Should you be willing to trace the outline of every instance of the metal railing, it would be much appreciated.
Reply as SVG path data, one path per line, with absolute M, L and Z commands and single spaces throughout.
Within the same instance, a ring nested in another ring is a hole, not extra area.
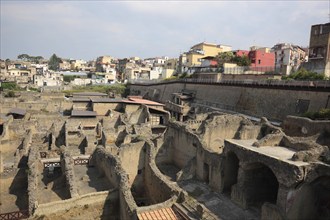
M 27 219 L 29 216 L 28 210 L 20 210 L 18 211 L 5 213 L 1 213 L 0 216 L 0 220 L 12 220 Z

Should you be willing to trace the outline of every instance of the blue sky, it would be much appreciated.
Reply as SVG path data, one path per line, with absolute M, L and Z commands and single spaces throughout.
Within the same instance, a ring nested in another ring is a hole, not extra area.
M 102 55 L 109 55 L 119 58 L 135 56 L 143 58 L 161 56 L 178 57 L 180 53 L 188 50 L 193 45 L 203 41 L 213 43 L 230 45 L 235 49 L 248 49 L 252 45 L 272 47 L 276 43 L 283 42 L 292 43 L 302 46 L 308 46 L 311 25 L 329 22 L 329 0 L 321 1 L 167 1 L 49 1 L 1 1 L 1 20 L 0 59 L 14 59 L 20 54 L 25 53 L 35 56 L 39 55 L 48 58 L 54 53 L 63 58 L 81 59 L 90 60 Z

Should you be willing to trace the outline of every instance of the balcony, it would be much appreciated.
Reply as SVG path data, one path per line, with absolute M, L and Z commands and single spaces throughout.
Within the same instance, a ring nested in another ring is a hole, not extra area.
M 174 103 L 170 101 L 167 101 L 165 104 L 165 108 L 170 111 L 176 112 L 180 114 L 187 115 L 190 109 L 190 107 L 189 106 L 185 106 Z

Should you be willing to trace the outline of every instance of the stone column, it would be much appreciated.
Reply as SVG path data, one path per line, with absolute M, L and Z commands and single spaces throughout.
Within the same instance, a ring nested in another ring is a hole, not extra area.
M 3 160 L 2 153 L 0 150 L 0 173 L 3 173 L 4 170 L 3 165 Z
M 278 189 L 277 200 L 277 205 L 281 211 L 282 213 L 286 213 L 292 204 L 290 202 L 290 193 L 291 195 L 294 191 L 294 190 L 288 187 L 281 184 L 280 184 Z
M 248 208 L 247 203 L 247 199 L 244 190 L 245 172 L 241 165 L 240 164 L 238 171 L 237 182 L 238 183 L 232 186 L 231 195 L 231 200 L 238 205 L 244 209 L 246 209 Z

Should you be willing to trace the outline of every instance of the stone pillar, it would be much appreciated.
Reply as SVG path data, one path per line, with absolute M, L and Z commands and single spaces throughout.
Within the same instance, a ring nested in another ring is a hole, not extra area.
M 182 122 L 183 122 L 183 115 L 181 114 L 179 114 L 179 121 Z
M 237 182 L 238 183 L 232 186 L 231 195 L 231 200 L 238 205 L 244 209 L 246 209 L 248 208 L 246 195 L 245 194 L 244 190 L 245 172 L 241 165 L 240 164 L 238 171 Z
M 278 189 L 277 200 L 277 206 L 278 206 L 282 213 L 286 213 L 290 208 L 291 204 L 289 198 L 291 193 L 295 191 L 293 190 L 288 187 L 281 184 L 280 184 Z
M 4 169 L 3 164 L 3 160 L 2 153 L 0 150 L 0 173 L 3 173 Z

